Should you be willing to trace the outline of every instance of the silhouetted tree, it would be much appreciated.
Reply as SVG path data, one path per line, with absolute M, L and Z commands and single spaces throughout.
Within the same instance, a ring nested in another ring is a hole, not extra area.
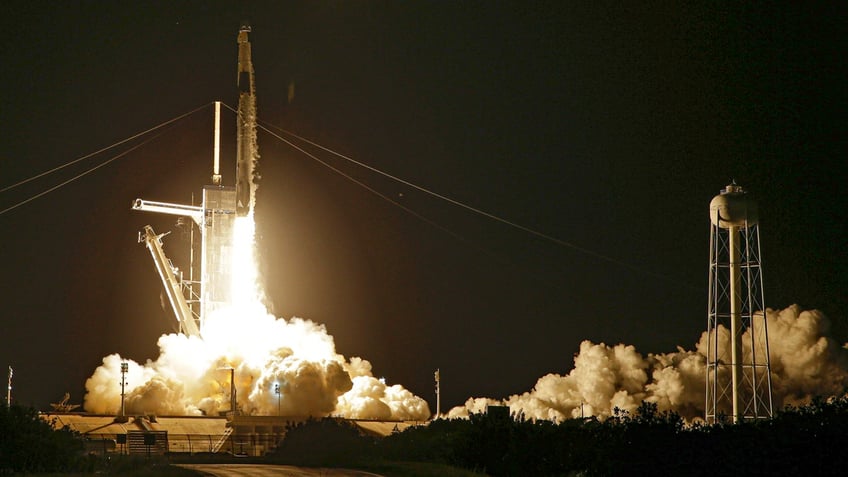
M 324 418 L 319 420 L 309 420 L 287 431 L 285 438 L 271 456 L 272 459 L 292 463 L 307 465 L 338 465 L 366 461 L 374 456 L 374 438 L 362 435 L 357 427 L 349 422 L 332 418 Z
M 417 426 L 376 441 L 361 435 L 350 425 L 332 420 L 314 421 L 291 431 L 279 449 L 280 455 L 296 458 L 311 456 L 316 464 L 344 464 L 345 458 L 361 462 L 363 457 L 439 463 L 480 471 L 493 476 L 534 475 L 546 476 L 565 475 L 605 476 L 630 475 L 670 476 L 761 475 L 843 475 L 848 467 L 848 397 L 827 400 L 818 399 L 806 406 L 785 409 L 773 418 L 731 423 L 686 425 L 680 416 L 672 412 L 659 412 L 655 404 L 644 403 L 632 413 L 618 411 L 608 420 L 577 419 L 556 423 L 512 418 L 508 415 L 474 414 L 469 419 L 437 420 L 426 426 Z
M 35 409 L 14 405 L 10 407 L 4 405 L 0 407 L 0 471 L 5 469 L 23 473 L 46 472 L 59 472 L 75 470 L 81 464 L 84 444 L 77 434 L 67 429 L 56 430 L 41 418 Z

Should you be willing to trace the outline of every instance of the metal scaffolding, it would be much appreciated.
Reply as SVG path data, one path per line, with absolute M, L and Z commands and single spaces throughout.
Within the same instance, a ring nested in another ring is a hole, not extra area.
M 759 232 L 756 204 L 747 197 L 745 191 L 735 184 L 731 184 L 712 200 L 710 206 L 711 222 L 707 336 L 708 342 L 706 373 L 706 405 L 705 418 L 708 424 L 723 422 L 737 423 L 747 419 L 770 418 L 773 412 L 768 336 L 763 292 Z

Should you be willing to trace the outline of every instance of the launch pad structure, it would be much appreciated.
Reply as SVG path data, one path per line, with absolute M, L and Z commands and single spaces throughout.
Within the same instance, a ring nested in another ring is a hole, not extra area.
M 157 234 L 149 224 L 139 233 L 139 242 L 144 243 L 150 251 L 179 326 L 179 331 L 189 336 L 200 336 L 207 318 L 217 310 L 232 302 L 231 290 L 233 261 L 233 233 L 235 218 L 248 215 L 253 210 L 255 198 L 255 166 L 259 157 L 256 130 L 256 104 L 254 71 L 249 40 L 250 26 L 243 24 L 238 33 L 238 68 L 237 85 L 240 94 L 237 115 L 236 186 L 223 186 L 220 171 L 220 102 L 215 102 L 215 121 L 212 184 L 203 187 L 202 201 L 200 206 L 148 201 L 139 198 L 134 201 L 131 209 L 187 217 L 199 228 L 201 237 L 200 264 L 200 280 L 194 280 L 194 262 L 190 266 L 188 279 L 166 258 L 161 240 L 166 234 Z M 192 262 L 194 258 L 194 251 L 192 246 Z
M 139 241 L 149 249 L 179 327 L 179 332 L 191 337 L 202 337 L 205 321 L 214 313 L 232 302 L 232 279 L 235 257 L 233 240 L 236 218 L 251 215 L 255 204 L 256 166 L 259 157 L 257 144 L 255 83 L 249 38 L 250 26 L 242 25 L 238 34 L 238 76 L 239 104 L 237 114 L 236 180 L 234 186 L 223 186 L 220 171 L 220 102 L 215 102 L 215 120 L 212 183 L 203 187 L 201 205 L 187 205 L 136 199 L 131 206 L 133 210 L 172 215 L 190 219 L 200 232 L 200 280 L 194 280 L 195 253 L 193 244 L 188 278 L 166 257 L 161 239 L 169 233 L 157 234 L 149 224 L 139 232 Z M 247 416 L 238 412 L 233 368 L 221 368 L 230 370 L 230 409 L 219 416 L 181 416 L 123 415 L 93 415 L 71 412 L 63 408 L 41 416 L 57 428 L 67 427 L 85 436 L 88 452 L 137 454 L 148 453 L 226 453 L 259 456 L 274 448 L 290 427 L 307 420 L 309 416 Z M 368 435 L 385 436 L 413 425 L 426 424 L 418 421 L 346 420 Z M 11 367 L 9 373 L 11 393 Z
M 125 420 L 117 420 L 112 415 L 93 415 L 71 412 L 42 413 L 42 418 L 57 429 L 68 428 L 81 434 L 85 439 L 87 453 L 100 454 L 135 454 L 182 455 L 223 453 L 246 456 L 261 456 L 274 449 L 285 436 L 289 429 L 308 420 L 307 416 L 238 416 L 222 417 L 200 416 L 154 416 L 150 415 L 132 416 Z M 379 437 L 384 437 L 411 427 L 427 424 L 419 421 L 387 421 L 344 419 L 364 434 Z

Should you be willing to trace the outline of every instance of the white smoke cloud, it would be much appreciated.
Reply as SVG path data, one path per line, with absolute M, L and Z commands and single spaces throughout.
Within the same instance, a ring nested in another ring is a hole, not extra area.
M 454 418 L 467 418 L 471 414 L 477 414 L 485 412 L 488 406 L 503 406 L 505 402 L 488 398 L 469 398 L 466 402 L 464 406 L 458 406 L 451 409 L 444 417 L 451 419 Z
M 254 213 L 259 178 L 254 169 L 259 158 L 254 130 L 249 127 L 247 133 L 252 143 L 252 157 L 247 159 L 250 182 L 249 213 L 234 220 L 229 252 L 230 303 L 228 307 L 217 309 L 202 323 L 201 337 L 190 337 L 180 334 L 162 335 L 157 343 L 161 354 L 156 360 L 140 364 L 115 354 L 107 356 L 86 382 L 85 410 L 92 413 L 115 414 L 121 407 L 121 363 L 127 362 L 125 405 L 127 414 L 192 415 L 214 415 L 231 410 L 230 387 L 235 387 L 239 410 L 250 415 L 326 416 L 335 415 L 353 418 L 421 420 L 431 417 L 427 403 L 399 385 L 388 386 L 371 375 L 371 363 L 356 356 L 349 361 L 336 352 L 334 341 L 323 325 L 295 317 L 289 320 L 277 318 L 267 312 L 259 285 L 255 246 L 255 228 Z
M 484 398 L 471 398 L 463 405 L 450 410 L 444 417 L 466 417 L 471 413 L 484 412 L 487 405 L 509 405 L 511 413 L 531 419 L 541 419 L 559 422 L 569 418 L 596 416 L 602 419 L 611 416 L 616 408 L 632 412 L 644 401 L 655 403 L 660 411 L 673 410 L 688 419 L 703 418 L 705 403 L 705 375 L 707 334 L 703 332 L 693 352 L 679 347 L 674 353 L 641 355 L 634 347 L 621 344 L 611 346 L 584 341 L 574 359 L 574 367 L 567 375 L 549 374 L 539 379 L 532 390 L 500 401 Z M 828 336 L 830 322 L 820 311 L 802 311 L 796 304 L 780 311 L 768 310 L 766 315 L 769 336 L 774 405 L 776 410 L 787 404 L 807 403 L 815 395 L 830 396 L 842 394 L 848 385 L 848 349 Z M 718 339 L 728 341 L 727 329 L 720 329 Z M 744 337 L 742 343 L 750 343 L 749 337 Z
M 204 324 L 203 338 L 174 334 L 164 335 L 159 340 L 160 355 L 156 360 L 141 364 L 128 360 L 126 409 L 129 414 L 188 415 L 215 415 L 230 408 L 230 368 L 233 368 L 239 406 L 242 412 L 253 415 L 323 416 L 336 415 L 354 418 L 426 420 L 431 415 L 426 402 L 398 385 L 388 386 L 371 376 L 371 363 L 358 357 L 348 361 L 336 352 L 334 342 L 324 326 L 299 318 L 288 320 L 275 318 L 260 307 L 254 307 L 248 314 L 242 306 L 235 318 L 232 310 L 221 310 Z M 120 407 L 120 364 L 125 360 L 116 354 L 103 358 L 103 363 L 86 382 L 85 409 L 89 412 L 103 414 L 116 413 Z
M 770 341 L 770 353 L 774 393 L 778 399 L 775 403 L 786 404 L 797 404 L 806 402 L 816 395 L 834 396 L 844 392 L 848 383 L 848 351 L 829 336 L 830 322 L 824 314 L 816 310 L 802 312 L 797 305 L 768 315 L 768 329 Z
M 705 355 L 695 351 L 688 351 L 678 346 L 677 352 L 673 353 L 654 355 L 649 355 L 649 360 L 651 364 L 651 382 L 646 385 L 647 401 L 657 404 L 658 410 L 663 411 L 674 411 L 685 417 L 690 418 L 703 415 L 705 400 L 704 392 L 706 359 Z

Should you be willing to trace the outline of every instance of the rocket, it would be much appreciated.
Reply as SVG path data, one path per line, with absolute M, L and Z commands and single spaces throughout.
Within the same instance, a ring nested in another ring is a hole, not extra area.
M 255 198 L 254 189 L 255 167 L 259 157 L 256 130 L 256 106 L 254 72 L 251 57 L 251 47 L 248 36 L 252 28 L 247 24 L 242 24 L 238 34 L 238 67 L 237 84 L 239 92 L 237 119 L 236 185 L 236 215 L 244 216 L 253 209 Z
M 204 186 L 201 206 L 148 201 L 136 198 L 131 208 L 137 210 L 190 217 L 201 230 L 200 281 L 191 278 L 194 268 L 192 263 L 189 280 L 184 282 L 162 250 L 161 238 L 165 235 L 156 234 L 148 225 L 138 237 L 149 248 L 182 332 L 189 336 L 199 336 L 207 317 L 222 307 L 232 302 L 231 284 L 235 258 L 232 250 L 233 230 L 236 217 L 249 215 L 254 207 L 257 175 L 255 171 L 258 159 L 256 103 L 251 48 L 248 37 L 251 30 L 250 25 L 242 24 L 238 34 L 238 69 L 237 82 L 238 90 L 236 172 L 235 187 L 222 187 L 219 171 L 220 137 L 220 103 L 216 101 L 212 184 Z

